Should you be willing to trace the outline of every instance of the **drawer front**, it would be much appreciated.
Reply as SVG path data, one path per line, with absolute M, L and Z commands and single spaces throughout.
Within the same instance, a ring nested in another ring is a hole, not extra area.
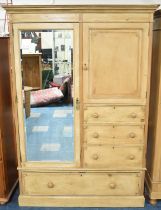
M 136 195 L 140 193 L 140 173 L 51 173 L 47 174 L 41 173 L 35 173 L 31 174 L 23 174 L 23 184 L 24 194 L 37 195 L 69 195 L 67 196 L 74 195 Z
M 96 125 L 85 125 L 84 128 L 84 142 L 86 142 L 88 144 L 142 144 L 144 141 L 144 126 L 139 126 L 131 125 L 133 126 L 115 125 L 100 125 L 102 126 Z
M 109 170 L 113 169 L 118 170 L 116 169 L 124 170 L 129 169 L 133 169 L 142 168 L 143 156 L 143 149 L 140 145 L 140 147 L 128 147 L 106 146 L 102 145 L 104 146 L 86 146 L 84 149 L 84 165 L 85 167 L 94 168 L 105 168 Z
M 145 111 L 143 106 L 110 106 L 106 107 L 89 107 L 85 108 L 84 113 L 84 119 L 85 123 L 102 123 L 109 122 L 120 122 L 137 123 L 144 122 L 145 118 L 144 114 L 145 112 Z

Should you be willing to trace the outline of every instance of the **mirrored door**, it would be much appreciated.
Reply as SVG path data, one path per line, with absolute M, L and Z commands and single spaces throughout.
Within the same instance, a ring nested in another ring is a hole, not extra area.
M 27 29 L 18 30 L 18 36 L 19 56 L 20 60 L 19 65 L 20 79 L 17 81 L 21 87 L 21 94 L 17 88 L 17 94 L 21 99 L 21 107 L 23 111 L 22 116 L 19 112 L 19 120 L 23 119 L 24 133 L 20 137 L 21 150 L 24 150 L 25 158 L 26 161 L 41 162 L 70 163 L 78 161 L 79 145 L 79 129 L 80 125 L 79 118 L 79 72 L 79 65 L 77 64 L 76 57 L 79 53 L 79 47 L 75 38 L 76 32 L 76 27 L 61 28 L 61 26 L 50 29 Z

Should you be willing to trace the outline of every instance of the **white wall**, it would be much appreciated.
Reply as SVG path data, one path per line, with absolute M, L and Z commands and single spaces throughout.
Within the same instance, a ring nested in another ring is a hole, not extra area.
M 54 2 L 54 0 L 12 0 L 13 2 L 13 4 L 44 4 L 42 5 L 47 4 L 53 4 Z
M 13 2 L 13 4 L 54 4 L 52 3 L 59 4 L 146 4 L 157 3 L 161 3 L 161 0 L 12 0 Z M 7 2 L 7 0 L 0 0 L 0 3 L 4 3 Z M 11 1 L 9 0 L 8 0 L 9 3 Z
M 161 0 L 12 0 L 14 4 L 22 4 L 20 5 L 27 4 L 62 4 L 161 4 Z M 0 36 L 2 36 L 7 33 L 7 25 L 5 26 L 6 30 L 4 30 L 4 22 L 5 16 L 5 12 L 0 6 Z M 3 4 L 7 2 L 7 0 L 0 0 L 0 5 Z M 11 0 L 9 0 L 8 1 L 9 3 Z
M 5 11 L 0 7 L 0 36 L 3 36 L 4 33 L 7 33 L 7 30 L 4 29 L 4 19 L 5 19 Z M 0 0 L 0 3 L 5 3 L 5 0 Z M 6 29 L 7 29 L 7 26 L 6 26 Z M 7 25 L 7 24 L 6 25 Z
M 146 4 L 161 3 L 161 0 L 55 0 L 55 4 Z

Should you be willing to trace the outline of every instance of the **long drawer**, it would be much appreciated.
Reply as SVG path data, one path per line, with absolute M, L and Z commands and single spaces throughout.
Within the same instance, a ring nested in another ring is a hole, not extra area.
M 144 126 L 140 126 L 132 125 L 128 126 L 122 125 L 100 125 L 102 126 L 96 125 L 85 125 L 84 128 L 84 142 L 86 142 L 88 144 L 143 144 L 144 142 Z
M 145 111 L 143 106 L 107 106 L 103 107 L 86 107 L 84 111 L 84 122 L 87 123 L 101 123 L 118 122 L 137 123 L 144 122 L 145 118 Z
M 115 146 L 104 146 L 106 145 L 100 146 L 95 146 L 91 145 L 93 146 L 85 146 L 84 149 L 84 167 L 95 168 L 104 168 L 108 170 L 112 170 L 112 169 L 116 170 L 121 169 L 119 170 L 137 169 L 142 168 L 143 158 L 143 148 L 140 146 L 131 147 L 125 146 L 127 147 Z
M 74 195 L 127 195 L 139 195 L 141 188 L 141 173 L 104 173 L 106 172 L 100 173 L 92 173 L 94 172 L 88 173 L 89 172 L 83 173 L 77 173 L 79 172 L 71 173 L 67 173 L 27 173 L 23 174 L 23 193 L 27 195 L 27 194 L 34 195 L 69 195 L 67 196 Z

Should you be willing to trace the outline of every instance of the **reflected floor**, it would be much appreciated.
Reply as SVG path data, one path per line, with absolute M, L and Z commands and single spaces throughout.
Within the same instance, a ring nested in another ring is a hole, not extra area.
M 31 112 L 30 117 L 26 119 L 27 149 L 27 160 L 30 161 L 52 161 L 52 160 L 60 162 L 61 161 L 74 161 L 74 149 L 73 126 L 73 109 L 72 105 L 60 105 L 62 106 L 49 107 L 45 107 L 31 108 Z

